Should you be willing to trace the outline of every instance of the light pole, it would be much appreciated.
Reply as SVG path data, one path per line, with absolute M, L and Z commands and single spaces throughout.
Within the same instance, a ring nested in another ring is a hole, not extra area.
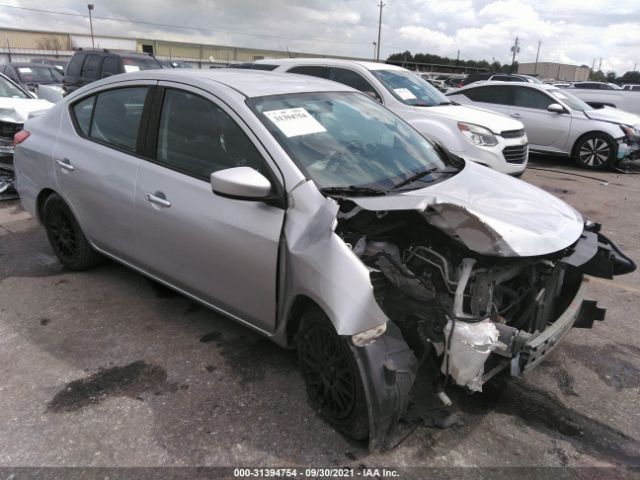
M 94 8 L 94 4 L 88 4 L 87 7 L 88 7 L 90 22 L 91 37 L 92 43 L 92 48 L 95 48 L 94 39 L 93 29 L 92 24 L 92 17 L 91 13 Z
M 378 6 L 379 6 L 379 20 L 378 33 L 378 37 L 376 55 L 376 61 L 379 61 L 380 52 L 380 48 L 381 42 L 380 44 L 381 36 L 381 28 L 382 8 L 387 4 L 384 4 L 381 0 Z
M 373 42 L 373 50 L 374 48 L 373 57 L 374 61 L 376 58 L 376 50 L 377 42 L 373 41 L 372 44 Z

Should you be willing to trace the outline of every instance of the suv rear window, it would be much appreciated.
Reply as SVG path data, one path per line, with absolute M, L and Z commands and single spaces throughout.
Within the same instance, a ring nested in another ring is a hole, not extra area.
M 89 55 L 84 64 L 82 68 L 82 77 L 90 79 L 97 79 L 99 75 L 99 71 L 102 57 L 98 55 Z
M 288 73 L 292 73 L 308 75 L 326 79 L 328 79 L 330 74 L 330 70 L 328 67 L 320 66 L 313 66 L 308 65 L 304 66 L 297 66 L 292 68 L 288 70 Z
M 69 75 L 73 75 L 75 76 L 80 74 L 81 68 L 84 60 L 86 56 L 85 54 L 75 54 L 69 63 L 66 72 Z
M 133 72 L 143 70 L 156 69 L 160 69 L 161 65 L 152 57 L 138 56 L 121 56 L 125 72 Z

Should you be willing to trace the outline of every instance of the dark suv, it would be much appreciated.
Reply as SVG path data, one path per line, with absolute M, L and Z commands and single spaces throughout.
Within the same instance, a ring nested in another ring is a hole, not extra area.
M 83 86 L 94 81 L 113 75 L 136 71 L 162 68 L 159 62 L 152 55 L 136 52 L 104 50 L 78 50 L 72 57 L 65 71 L 63 86 L 66 95 Z

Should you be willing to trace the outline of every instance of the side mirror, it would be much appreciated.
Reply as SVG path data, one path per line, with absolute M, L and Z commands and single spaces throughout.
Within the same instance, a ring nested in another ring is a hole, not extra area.
M 270 195 L 272 187 L 268 179 L 254 169 L 249 167 L 236 167 L 218 171 L 211 174 L 210 179 L 212 191 L 216 194 L 225 197 L 248 200 L 255 200 L 264 199 Z
M 382 99 L 379 96 L 375 91 L 363 91 L 364 95 L 365 94 L 376 101 L 380 103 L 382 103 Z
M 565 112 L 565 108 L 561 105 L 557 103 L 552 103 L 548 105 L 547 109 L 549 112 L 556 113 L 560 114 Z

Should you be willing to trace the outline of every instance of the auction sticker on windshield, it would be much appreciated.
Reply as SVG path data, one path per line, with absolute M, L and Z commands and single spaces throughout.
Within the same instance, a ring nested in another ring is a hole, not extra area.
M 287 137 L 291 137 L 316 133 L 326 132 L 325 128 L 303 108 L 293 108 L 263 112 L 266 117 Z
M 402 100 L 412 100 L 417 98 L 409 89 L 405 88 L 397 88 L 393 91 L 398 95 L 399 95 Z

